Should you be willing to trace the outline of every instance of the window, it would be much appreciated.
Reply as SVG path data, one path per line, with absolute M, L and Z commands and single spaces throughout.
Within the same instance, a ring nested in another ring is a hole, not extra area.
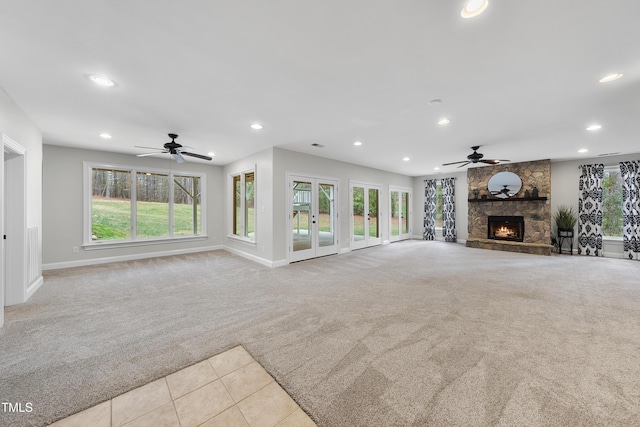
M 436 214 L 435 225 L 436 229 L 442 229 L 443 225 L 443 206 L 442 187 L 442 183 L 439 179 L 436 184 Z
M 603 208 L 602 233 L 604 237 L 617 237 L 621 238 L 623 236 L 622 195 L 622 179 L 619 167 L 606 167 L 604 172 L 603 187 Z
M 85 163 L 85 183 L 89 189 L 86 193 L 85 212 L 85 245 L 90 246 L 95 243 L 128 243 L 139 241 L 178 239 L 204 235 L 202 199 L 205 175 L 118 166 L 108 166 Z
M 232 175 L 232 192 L 233 196 L 232 211 L 232 222 L 231 235 L 238 238 L 255 241 L 255 171 L 251 170 L 234 175 Z

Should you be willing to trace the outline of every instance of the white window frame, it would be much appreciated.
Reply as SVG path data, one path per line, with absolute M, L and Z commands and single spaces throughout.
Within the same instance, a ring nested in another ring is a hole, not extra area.
M 257 216 L 258 211 L 257 182 L 257 173 L 255 164 L 252 168 L 229 174 L 228 179 L 229 196 L 228 199 L 228 231 L 227 238 L 234 239 L 255 245 L 257 240 Z M 253 173 L 254 201 L 253 236 L 254 237 L 246 236 L 245 223 L 246 225 L 246 176 Z M 240 176 L 240 186 L 241 190 L 240 201 L 240 205 L 241 217 L 240 226 L 241 234 L 234 234 L 233 226 L 235 217 L 234 206 L 235 191 L 234 184 L 234 178 Z
M 112 248 L 117 247 L 138 246 L 207 239 L 206 202 L 206 174 L 175 170 L 116 164 L 108 164 L 96 162 L 84 161 L 83 166 L 84 171 L 83 178 L 84 193 L 83 240 L 83 249 L 88 250 Z M 131 204 L 131 239 L 96 241 L 92 240 L 92 172 L 94 168 L 101 169 L 110 169 L 129 172 L 131 176 L 130 200 Z M 137 204 L 135 182 L 138 173 L 146 173 L 167 175 L 169 183 L 169 235 L 156 238 L 137 238 L 136 231 Z M 185 236 L 173 236 L 173 219 L 174 176 L 200 177 L 201 194 L 200 199 L 200 212 L 201 230 L 200 234 Z

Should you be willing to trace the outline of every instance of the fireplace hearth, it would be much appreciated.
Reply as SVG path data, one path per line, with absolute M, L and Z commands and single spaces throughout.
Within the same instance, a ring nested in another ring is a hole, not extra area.
M 520 242 L 524 241 L 524 216 L 488 216 L 488 232 L 487 237 L 488 239 L 508 241 Z

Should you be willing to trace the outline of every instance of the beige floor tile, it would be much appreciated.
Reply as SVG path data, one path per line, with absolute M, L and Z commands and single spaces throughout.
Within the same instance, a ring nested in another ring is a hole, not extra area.
M 180 427 L 176 411 L 172 402 L 161 406 L 161 407 L 126 424 L 122 427 Z
M 212 419 L 204 423 L 200 427 L 249 427 L 249 426 L 241 413 L 235 405 L 227 410 L 216 416 Z
M 223 377 L 221 379 L 235 402 L 238 402 L 262 388 L 274 380 L 272 378 L 257 361 L 238 369 Z
M 209 359 L 212 365 L 219 377 L 229 374 L 229 373 L 254 361 L 253 357 L 241 346 L 236 347 Z
M 111 401 L 107 401 L 92 407 L 51 424 L 51 427 L 84 427 L 88 426 L 97 427 L 111 427 Z
M 218 378 L 213 368 L 207 359 L 201 362 L 183 369 L 173 374 L 167 376 L 167 381 L 171 395 L 174 400 L 209 383 L 214 381 Z
M 296 411 L 299 407 L 277 383 L 273 382 L 272 383 L 238 403 L 237 406 L 251 427 L 272 427 Z
M 171 402 L 171 398 L 165 377 L 123 394 L 112 399 L 112 426 L 120 426 L 152 411 L 162 406 L 167 403 Z
M 311 419 L 302 409 L 297 409 L 294 413 L 290 415 L 282 421 L 277 424 L 276 427 L 317 427 L 315 423 Z
M 179 419 L 182 427 L 189 427 L 196 426 L 208 420 L 233 405 L 234 401 L 229 394 L 220 380 L 215 381 L 185 395 L 174 402 L 176 407 Z

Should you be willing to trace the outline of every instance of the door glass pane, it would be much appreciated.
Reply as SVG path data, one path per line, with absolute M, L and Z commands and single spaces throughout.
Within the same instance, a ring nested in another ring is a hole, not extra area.
M 355 242 L 364 240 L 365 236 L 364 205 L 364 188 L 360 187 L 353 187 L 353 240 Z
M 109 240 L 122 240 L 131 238 L 131 211 L 130 188 L 131 173 L 127 171 L 109 170 L 93 168 L 92 173 L 92 198 L 91 207 L 92 229 L 92 240 L 96 241 Z
M 318 220 L 319 240 L 319 247 L 333 246 L 335 241 L 334 206 L 334 186 L 330 184 L 318 184 L 318 210 L 319 216 Z
M 399 236 L 399 209 L 400 205 L 399 200 L 399 192 L 395 191 L 391 191 L 391 236 Z
M 409 232 L 408 211 L 409 213 L 409 200 L 408 193 L 406 192 L 402 192 L 402 210 L 401 214 L 402 226 L 402 234 L 408 234 Z
M 369 189 L 368 193 L 369 197 L 369 210 L 368 214 L 369 224 L 369 236 L 376 238 L 380 237 L 379 230 L 378 200 L 379 192 L 377 189 Z
M 169 180 L 167 175 L 138 172 L 136 183 L 136 208 L 137 212 L 136 221 L 137 236 L 143 238 L 164 237 L 169 235 Z
M 293 242 L 292 240 L 293 251 L 307 250 L 312 248 L 311 222 L 310 212 L 312 207 L 311 202 L 311 183 L 307 182 L 293 181 L 293 198 L 292 202 L 293 212 L 292 230 Z

